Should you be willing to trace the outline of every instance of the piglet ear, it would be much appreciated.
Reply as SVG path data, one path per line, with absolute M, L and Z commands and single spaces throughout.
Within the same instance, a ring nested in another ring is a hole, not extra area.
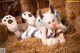
M 40 16 L 41 19 L 43 19 L 42 11 L 39 9 L 37 11 L 37 16 Z
M 48 6 L 50 7 L 51 14 L 52 12 L 54 15 L 54 7 L 52 5 Z

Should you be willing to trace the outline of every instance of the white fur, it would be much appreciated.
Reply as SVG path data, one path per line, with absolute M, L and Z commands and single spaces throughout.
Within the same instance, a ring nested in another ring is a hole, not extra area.
M 14 31 L 18 30 L 18 26 L 15 19 L 14 21 L 16 22 L 11 23 L 13 24 L 8 24 L 7 22 L 7 28 L 12 32 L 16 32 Z
M 35 27 L 29 25 L 27 30 L 22 35 L 21 37 L 22 39 L 30 38 L 32 35 L 31 35 L 33 32 L 34 31 L 38 29 Z M 27 34 L 27 32 L 29 33 Z M 29 31 L 29 32 L 28 31 Z M 27 34 L 27 35 L 26 35 Z
M 22 17 L 25 17 L 23 19 L 25 19 L 28 22 L 28 24 L 31 24 L 28 27 L 28 29 L 22 35 L 21 37 L 22 37 L 22 39 L 30 38 L 32 35 L 31 34 L 34 30 L 37 30 L 37 28 L 31 25 L 35 25 L 35 17 L 33 15 L 32 18 L 28 16 L 28 14 L 29 12 L 26 12 L 26 13 L 24 12 L 24 13 L 22 13 L 23 16 Z M 47 13 L 43 14 L 44 17 L 43 17 L 43 21 L 46 26 L 49 23 L 49 21 L 51 21 L 52 19 L 55 19 L 57 22 L 55 14 L 52 14 L 53 13 L 47 12 Z M 49 38 L 49 39 L 47 39 L 48 46 L 53 45 L 53 44 L 57 44 L 59 40 L 59 38 Z M 42 39 L 42 35 L 40 34 L 40 31 L 38 31 L 34 35 L 36 38 Z M 28 35 L 26 36 L 26 33 L 29 31 Z M 64 26 L 62 24 L 59 25 Z M 24 14 L 26 14 L 25 16 Z M 39 18 L 38 16 L 37 18 Z M 30 22 L 31 20 L 32 22 Z M 40 30 L 40 29 L 39 29 Z M 30 31 L 29 30 L 30 30 Z M 61 40 L 60 40 L 61 41 Z
M 24 13 L 22 13 L 22 18 L 25 19 L 29 25 L 28 25 L 28 29 L 22 35 L 21 37 L 22 37 L 22 39 L 30 38 L 32 36 L 31 34 L 32 34 L 33 31 L 37 30 L 37 28 L 34 26 L 35 25 L 35 17 L 29 11 L 25 11 Z M 32 16 L 30 17 L 28 16 L 28 14 L 31 14 Z M 26 35 L 27 32 L 29 33 Z M 29 32 L 28 31 L 29 31 Z
M 56 21 L 57 21 L 56 18 L 57 17 L 53 14 L 45 14 L 43 20 L 44 25 L 46 25 L 51 21 L 54 19 Z
M 31 34 L 34 30 L 37 30 L 37 28 L 36 27 L 32 26 L 33 24 L 32 25 L 28 25 L 28 29 L 23 33 L 21 37 L 22 37 L 22 39 L 30 38 L 32 35 Z M 47 39 L 48 46 L 52 45 L 52 44 L 56 44 L 59 41 L 54 38 Z M 42 39 L 42 36 L 40 32 L 40 29 L 34 35 L 36 38 Z M 26 19 L 30 19 L 30 20 L 27 20 L 28 24 L 31 24 L 29 21 L 35 20 L 33 19 L 35 17 L 31 18 L 26 15 Z M 53 15 L 49 14 L 49 16 L 51 16 L 51 17 L 56 17 Z M 45 18 L 46 20 L 49 20 L 48 23 L 50 20 L 54 18 L 48 19 Z M 26 36 L 27 31 L 28 32 L 28 35 Z M 45 16 L 45 17 L 47 17 Z M 24 13 L 23 13 L 24 14 Z M 44 18 L 43 19 L 44 19 Z M 35 24 L 34 24 L 35 25 Z M 29 30 L 30 30 L 30 31 Z M 29 32 L 28 31 L 29 31 Z
M 10 15 L 7 15 L 3 17 L 2 22 L 4 25 L 8 25 L 7 24 L 8 19 L 14 19 L 15 20 L 15 18 L 14 18 Z M 13 18 L 8 18 L 11 17 Z
M 7 25 L 7 21 L 6 16 L 2 19 L 2 23 L 5 25 Z
M 33 25 L 35 24 L 35 17 L 28 11 L 24 11 L 26 12 L 22 13 L 22 18 L 26 20 L 28 23 L 28 24 Z M 29 17 L 28 14 L 31 14 L 32 16 L 33 17 Z
M 57 24 L 59 24 L 63 32 L 66 32 L 67 31 L 67 27 L 61 23 L 62 22 L 57 19 L 60 19 L 56 17 L 57 13 L 56 15 L 56 10 L 54 14 L 50 13 L 50 9 L 48 12 L 44 14 L 43 22 L 45 26 L 46 25 L 50 22 L 48 21 L 51 21 L 53 19 L 57 20 L 55 21 L 60 23 Z
M 47 23 L 43 23 L 43 21 L 40 17 L 40 15 L 38 15 L 36 19 L 36 24 L 38 28 L 44 27 L 42 26 Z M 47 14 L 51 14 L 51 10 L 49 8 L 49 11 L 43 14 L 42 13 L 43 16 L 43 20 L 45 15 L 47 18 Z M 48 15 L 48 19 L 46 18 L 44 19 L 49 20 L 47 19 L 51 20 L 49 19 L 50 15 Z M 54 10 L 55 12 L 54 14 L 56 17 L 57 13 L 56 15 L 56 10 Z M 38 21 L 39 19 L 40 21 L 41 22 Z M 52 16 L 53 16 L 53 15 L 52 14 Z
M 18 26 L 16 21 L 14 17 L 10 15 L 6 15 L 8 16 L 4 16 L 3 20 L 2 18 L 2 23 L 7 26 L 7 27 L 9 30 L 9 31 L 13 32 L 17 30 L 18 28 Z M 9 25 L 8 21 L 11 20 L 14 22 L 10 24 Z M 4 21 L 5 20 L 7 21 Z

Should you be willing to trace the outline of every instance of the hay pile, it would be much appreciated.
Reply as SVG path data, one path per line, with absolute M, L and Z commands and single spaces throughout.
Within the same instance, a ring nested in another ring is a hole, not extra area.
M 56 8 L 57 8 L 63 5 L 64 6 L 65 5 L 65 1 L 67 0 L 60 1 L 62 0 L 49 0 L 50 5 L 51 4 Z
M 27 39 L 22 42 L 17 41 L 14 34 L 9 36 L 7 41 L 1 45 L 0 46 L 1 47 L 6 48 L 6 53 L 80 53 L 80 39 L 76 39 L 79 38 L 80 38 L 80 36 L 78 35 L 74 36 L 74 34 L 72 37 L 68 37 L 71 35 L 67 34 L 69 35 L 66 35 L 66 38 L 67 42 L 63 44 L 54 45 L 50 46 L 46 46 L 42 45 L 41 40 L 39 39 L 37 39 L 33 37 L 29 39 Z
M 8 31 L 6 27 L 1 23 L 0 24 L 0 44 L 6 41 L 6 40 L 8 36 Z
M 80 2 L 66 2 L 66 10 L 67 22 L 68 28 L 69 30 L 67 31 L 73 33 L 77 31 L 78 33 L 80 30 L 80 9 L 79 5 L 80 7 Z
M 75 22 L 75 28 L 78 33 L 80 33 L 80 16 L 77 16 Z

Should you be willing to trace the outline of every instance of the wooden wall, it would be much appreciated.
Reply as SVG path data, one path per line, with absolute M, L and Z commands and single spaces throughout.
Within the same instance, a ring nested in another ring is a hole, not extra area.
M 35 13 L 37 9 L 36 1 L 34 0 L 20 0 L 21 10 L 21 12 L 29 11 L 33 14 L 35 15 Z
M 41 9 L 49 6 L 49 0 L 36 0 L 37 4 L 37 9 Z
M 13 2 L 12 1 L 8 1 L 0 0 L 0 19 L 3 19 L 1 18 L 6 14 L 8 7 L 9 3 Z M 2 20 L 0 20 L 0 21 L 1 21 Z
M 16 14 L 16 10 L 17 12 L 19 8 L 18 6 L 18 2 L 15 1 L 17 0 L 0 0 L 0 22 L 1 20 L 4 16 L 9 14 L 14 15 Z
M 20 14 L 23 13 L 25 11 L 29 11 L 33 14 L 36 15 L 36 13 L 37 9 L 41 9 L 49 6 L 49 0 L 0 0 L 0 22 L 2 18 L 6 15 L 10 14 L 14 16 L 18 14 L 22 15 Z M 17 1 L 17 2 L 16 3 L 16 1 Z

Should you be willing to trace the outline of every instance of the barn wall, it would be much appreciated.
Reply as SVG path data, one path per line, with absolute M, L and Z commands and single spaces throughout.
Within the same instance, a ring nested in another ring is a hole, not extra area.
M 6 13 L 8 6 L 9 3 L 4 1 L 2 1 L 0 0 L 0 22 L 1 20 Z M 8 4 L 7 5 L 7 3 L 8 3 Z
M 37 9 L 41 9 L 47 7 L 49 7 L 49 0 L 37 0 Z
M 20 8 L 17 6 L 19 6 L 17 2 L 15 2 L 19 0 L 0 0 L 0 22 L 2 18 L 6 15 L 10 14 L 14 16 L 18 13 L 15 12 L 19 11 Z M 14 9 L 15 9 L 15 10 L 14 11 Z

